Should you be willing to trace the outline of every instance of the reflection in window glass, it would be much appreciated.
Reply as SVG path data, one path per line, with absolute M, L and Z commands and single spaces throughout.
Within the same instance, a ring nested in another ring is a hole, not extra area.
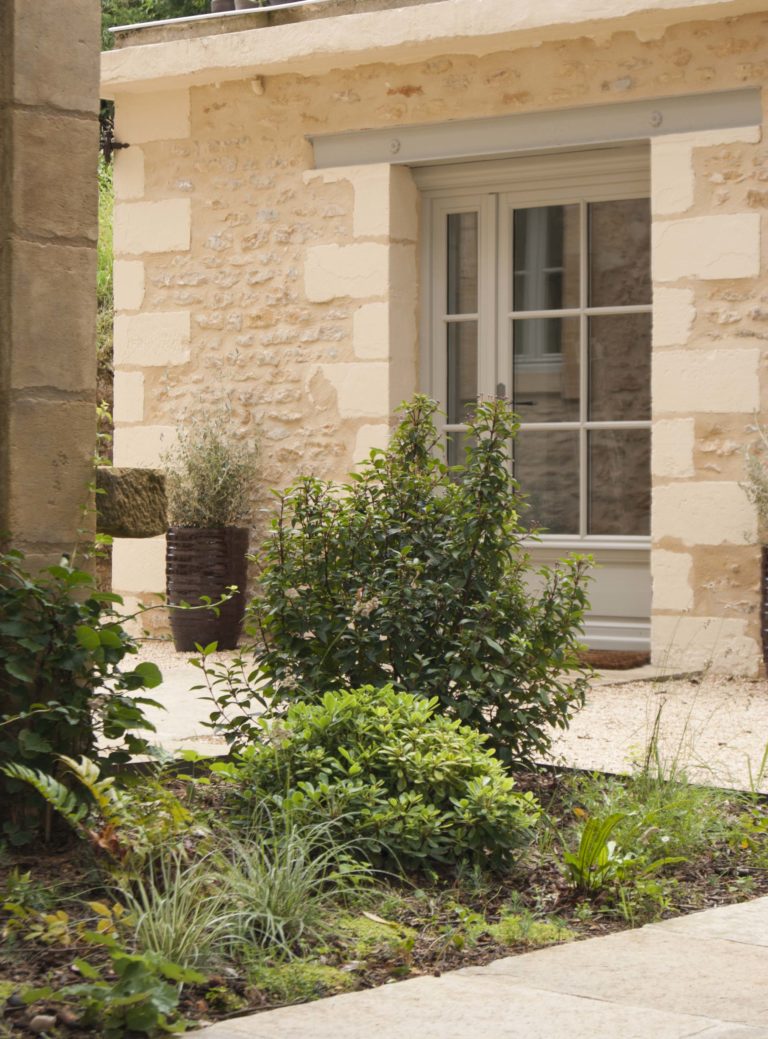
M 452 431 L 447 434 L 447 446 L 446 461 L 449 466 L 465 465 L 467 448 L 474 443 L 474 439 L 468 433 L 464 432 Z M 456 474 L 459 478 L 461 474 Z
M 538 431 L 526 430 L 519 432 L 513 444 L 514 460 L 514 474 L 527 498 L 530 507 L 523 518 L 527 525 L 551 534 L 577 534 L 579 529 L 579 435 L 577 430 L 559 431 Z
M 447 314 L 468 314 L 477 312 L 478 298 L 478 213 L 451 213 L 447 218 Z
M 632 430 L 593 430 L 588 433 L 589 457 L 589 514 L 588 533 L 595 535 L 648 535 L 650 531 L 650 430 Z
M 579 318 L 534 318 L 514 321 L 513 326 L 514 387 L 513 406 L 523 422 L 543 422 L 579 420 L 579 359 L 580 353 Z
M 449 424 L 461 424 L 467 421 L 468 410 L 476 401 L 478 393 L 477 388 L 477 326 L 475 321 L 469 322 L 449 323 L 447 327 L 447 373 L 448 377 L 447 396 L 447 418 Z
M 589 419 L 595 421 L 650 420 L 651 315 L 647 313 L 636 314 L 608 315 L 589 319 Z
M 597 307 L 651 304 L 650 237 L 650 204 L 648 198 L 592 203 L 588 206 L 590 270 L 589 305 Z
M 579 206 L 571 205 L 517 209 L 513 215 L 513 307 L 514 311 L 553 310 L 579 306 Z

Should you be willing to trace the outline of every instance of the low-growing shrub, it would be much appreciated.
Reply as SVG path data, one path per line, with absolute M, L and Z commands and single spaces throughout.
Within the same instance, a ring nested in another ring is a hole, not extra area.
M 585 560 L 577 558 L 535 571 L 523 545 L 532 533 L 519 520 L 525 505 L 509 467 L 509 447 L 519 425 L 503 400 L 478 404 L 467 435 L 466 465 L 448 468 L 440 458 L 441 436 L 434 424 L 436 404 L 421 396 L 404 406 L 404 416 L 386 451 L 375 450 L 344 487 L 306 477 L 280 495 L 280 510 L 261 558 L 260 593 L 250 613 L 262 640 L 255 657 L 278 701 L 317 700 L 329 689 L 386 685 L 437 700 L 441 711 L 484 732 L 503 761 L 530 762 L 551 744 L 551 726 L 565 727 L 573 711 L 583 703 L 585 680 L 578 658 L 580 626 L 585 605 Z M 238 699 L 220 690 L 220 706 L 235 707 Z
M 273 723 L 264 722 L 268 741 L 245 754 L 239 779 L 255 806 L 266 800 L 295 812 L 332 817 L 350 837 L 361 840 L 366 853 L 382 860 L 393 859 L 402 865 L 427 866 L 475 862 L 494 867 L 506 866 L 528 841 L 539 810 L 533 796 L 516 791 L 501 762 L 486 747 L 487 738 L 459 722 L 436 714 L 437 701 L 399 692 L 389 686 L 379 689 L 369 686 L 357 690 L 327 692 L 319 703 L 296 703 Z

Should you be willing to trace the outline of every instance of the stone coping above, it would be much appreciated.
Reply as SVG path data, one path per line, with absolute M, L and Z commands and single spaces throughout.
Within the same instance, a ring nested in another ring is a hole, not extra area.
M 330 69 L 384 61 L 401 64 L 430 59 L 445 53 L 477 55 L 577 36 L 605 39 L 620 29 L 629 29 L 643 39 L 654 38 L 676 23 L 738 16 L 764 10 L 766 0 L 591 0 L 578 4 L 570 0 L 315 0 L 303 4 L 214 15 L 122 28 L 117 33 L 117 47 L 102 56 L 102 97 L 113 98 L 120 91 L 170 89 L 270 74 L 320 75 Z

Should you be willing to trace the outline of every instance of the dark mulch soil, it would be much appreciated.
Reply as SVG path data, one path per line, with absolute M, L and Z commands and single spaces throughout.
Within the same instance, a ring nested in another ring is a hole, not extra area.
M 456 902 L 494 922 L 510 898 L 543 918 L 552 914 L 574 931 L 578 939 L 596 937 L 627 928 L 628 924 L 604 895 L 588 901 L 574 893 L 564 879 L 556 852 L 547 856 L 529 857 L 519 875 L 494 878 L 480 885 L 461 884 L 451 877 L 441 879 L 414 877 L 397 889 L 395 921 L 412 929 L 416 936 L 407 951 L 383 946 L 361 961 L 350 963 L 351 949 L 340 940 L 330 939 L 322 951 L 322 962 L 352 972 L 358 988 L 370 988 L 395 980 L 443 972 L 529 951 L 529 945 L 499 945 L 487 932 L 467 941 L 456 923 Z M 95 1039 L 97 1033 L 79 1028 L 73 1012 L 41 1002 L 29 1007 L 21 1003 L 18 995 L 25 987 L 49 985 L 55 989 L 80 981 L 74 962 L 79 956 L 98 966 L 100 950 L 74 942 L 66 947 L 19 939 L 0 942 L 0 983 L 11 983 L 14 990 L 4 1007 L 0 1000 L 0 1038 L 30 1036 L 29 1022 L 36 1013 L 58 1014 L 58 1023 L 47 1035 L 54 1039 Z M 729 904 L 768 893 L 768 870 L 754 867 L 747 850 L 713 843 L 703 857 L 674 866 L 674 899 L 660 915 L 667 916 Z M 62 849 L 39 848 L 6 855 L 0 862 L 0 895 L 12 869 L 27 870 L 62 896 L 113 901 L 99 886 L 99 875 L 82 844 L 71 841 Z M 282 1005 L 242 978 L 223 971 L 202 988 L 185 990 L 181 1011 L 186 1017 L 208 1022 Z M 518 786 L 534 791 L 551 817 L 565 821 L 573 806 L 564 800 L 557 774 L 545 772 L 518 777 Z M 73 919 L 77 918 L 78 902 L 63 903 Z M 392 887 L 381 898 L 391 897 Z M 219 992 L 214 1000 L 212 987 Z

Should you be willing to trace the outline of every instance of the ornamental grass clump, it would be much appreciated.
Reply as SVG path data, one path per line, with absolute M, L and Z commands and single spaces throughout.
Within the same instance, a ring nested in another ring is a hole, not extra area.
M 277 701 L 318 701 L 329 689 L 386 686 L 436 700 L 440 711 L 481 731 L 503 762 L 530 763 L 548 750 L 553 726 L 565 727 L 573 711 L 583 703 L 586 681 L 579 659 L 581 625 L 585 606 L 586 559 L 575 557 L 548 568 L 533 568 L 524 544 L 531 534 L 519 517 L 526 507 L 509 467 L 509 448 L 519 423 L 503 400 L 478 404 L 467 435 L 466 464 L 449 468 L 441 459 L 442 436 L 435 428 L 436 403 L 419 395 L 402 408 L 403 417 L 386 451 L 375 450 L 344 487 L 304 476 L 279 497 L 280 511 L 261 557 L 260 595 L 251 605 L 251 615 L 261 639 L 255 655 Z
M 163 463 L 166 473 L 166 488 L 170 526 L 208 529 L 222 528 L 246 523 L 250 516 L 258 452 L 252 439 L 247 439 L 228 414 L 209 414 L 189 420 L 178 429 L 178 445 L 164 454 Z

